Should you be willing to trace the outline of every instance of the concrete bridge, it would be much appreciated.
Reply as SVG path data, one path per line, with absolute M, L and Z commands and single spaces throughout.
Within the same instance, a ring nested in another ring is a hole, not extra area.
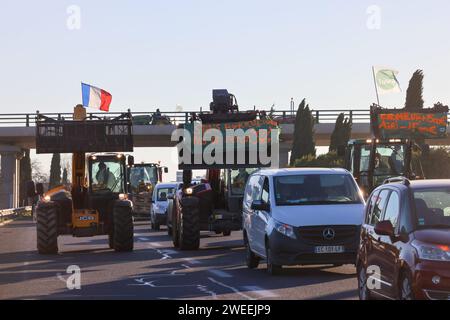
M 19 173 L 19 163 L 25 149 L 35 149 L 35 122 L 36 114 L 0 114 L 0 147 L 1 163 L 0 208 L 18 207 Z M 313 110 L 316 122 L 314 135 L 317 146 L 328 146 L 337 116 L 342 112 L 352 121 L 352 139 L 364 139 L 370 137 L 369 110 Z M 176 145 L 171 140 L 171 134 L 178 124 L 186 122 L 192 113 L 199 113 L 195 112 L 168 112 L 163 114 L 169 120 L 170 124 L 158 125 L 147 124 L 143 125 L 133 124 L 134 147 L 171 147 Z M 280 167 L 288 166 L 288 155 L 291 149 L 293 139 L 295 114 L 291 110 L 272 111 L 272 117 L 280 122 L 281 131 L 280 138 Z M 57 118 L 72 119 L 72 113 L 44 114 L 50 117 Z M 132 112 L 133 116 L 153 117 L 154 112 Z M 88 116 L 104 117 L 106 113 L 89 113 Z M 450 144 L 449 139 L 444 139 L 436 144 Z M 119 115 L 121 113 L 107 113 L 108 117 Z M 270 115 L 270 110 L 265 112 Z

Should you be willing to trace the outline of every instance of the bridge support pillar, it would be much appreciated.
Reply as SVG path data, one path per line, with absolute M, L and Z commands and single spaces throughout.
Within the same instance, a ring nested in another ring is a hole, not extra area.
M 1 160 L 0 167 L 1 171 L 0 176 L 0 209 L 14 208 L 19 206 L 19 192 L 20 170 L 19 160 L 23 157 L 23 153 L 20 148 L 13 146 L 0 146 L 0 154 Z
M 279 168 L 285 168 L 289 166 L 289 153 L 292 147 L 291 142 L 287 143 L 280 143 L 279 152 Z

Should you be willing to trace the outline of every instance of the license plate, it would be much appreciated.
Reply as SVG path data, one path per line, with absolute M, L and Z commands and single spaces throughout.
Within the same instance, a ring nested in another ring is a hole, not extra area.
M 319 246 L 315 247 L 315 253 L 317 254 L 336 253 L 343 253 L 345 250 L 344 246 Z

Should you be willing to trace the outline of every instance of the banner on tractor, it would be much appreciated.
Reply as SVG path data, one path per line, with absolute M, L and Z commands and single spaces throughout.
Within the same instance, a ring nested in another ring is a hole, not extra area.
M 371 121 L 372 131 L 377 139 L 436 139 L 445 138 L 447 133 L 447 125 L 448 107 L 438 103 L 435 107 L 416 111 L 410 111 L 403 109 L 386 109 L 375 106 L 371 107 Z
M 278 165 L 279 149 L 279 128 L 277 122 L 269 119 L 262 119 L 260 120 L 245 121 L 222 123 L 213 123 L 203 124 L 200 122 L 186 123 L 182 129 L 178 129 L 172 135 L 172 141 L 178 141 L 179 165 L 179 169 L 232 168 L 270 167 Z

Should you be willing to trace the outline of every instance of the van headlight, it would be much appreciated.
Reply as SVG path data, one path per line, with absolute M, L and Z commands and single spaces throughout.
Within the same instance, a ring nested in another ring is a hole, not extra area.
M 295 239 L 296 239 L 296 236 L 294 232 L 294 228 L 291 226 L 287 224 L 282 223 L 274 220 L 274 222 L 273 220 L 275 230 L 276 230 L 280 233 L 290 238 Z
M 450 261 L 450 247 L 447 245 L 443 245 L 429 244 L 414 240 L 412 243 L 413 247 L 415 248 L 420 259 L 424 260 L 439 261 Z

